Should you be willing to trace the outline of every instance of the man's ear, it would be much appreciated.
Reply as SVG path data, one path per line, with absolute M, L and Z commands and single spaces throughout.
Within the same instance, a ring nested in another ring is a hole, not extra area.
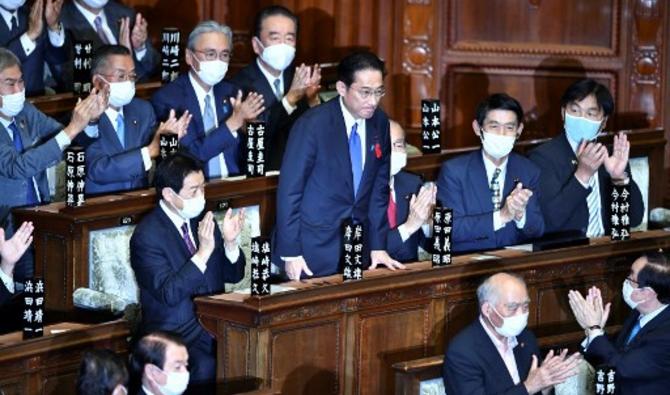
M 172 202 L 172 200 L 175 194 L 176 194 L 173 189 L 169 187 L 166 187 L 161 190 L 161 196 L 163 200 L 170 202 Z
M 144 367 L 143 374 L 149 381 L 161 385 L 165 385 L 167 377 L 160 368 L 153 364 L 147 363 Z
M 599 132 L 604 130 L 605 129 L 608 118 L 608 116 L 604 116 L 599 129 Z
M 522 123 L 521 122 L 517 130 L 516 136 L 517 140 L 521 135 L 523 131 L 524 128 L 524 124 Z
M 348 89 L 345 83 L 341 81 L 338 80 L 336 83 L 336 89 L 339 95 L 341 96 L 345 96 Z
M 479 137 L 481 137 L 481 127 L 477 121 L 478 120 L 473 120 L 472 125 L 473 130 L 475 134 Z
M 251 40 L 252 48 L 255 54 L 259 56 L 261 56 L 263 51 L 263 47 L 261 42 L 259 38 L 255 36 L 252 36 Z
M 100 76 L 96 74 L 97 75 L 93 75 L 92 79 L 92 83 L 95 88 L 99 91 L 103 91 L 106 86 L 110 84 L 103 80 Z
M 195 56 L 193 52 L 188 48 L 186 48 L 185 55 L 185 60 L 187 64 L 188 65 L 194 69 L 199 69 L 199 67 L 196 67 L 197 63 L 195 59 L 194 58 Z
M 565 121 L 565 107 L 562 107 L 561 110 L 561 120 L 564 121 Z

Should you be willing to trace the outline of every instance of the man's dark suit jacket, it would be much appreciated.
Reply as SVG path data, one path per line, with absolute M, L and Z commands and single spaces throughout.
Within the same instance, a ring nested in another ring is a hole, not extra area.
M 588 228 L 589 213 L 586 199 L 592 188 L 584 188 L 574 175 L 577 165 L 577 159 L 564 133 L 562 133 L 531 151 L 528 157 L 541 169 L 540 187 L 541 191 L 540 202 L 546 225 L 546 232 L 571 231 L 579 231 L 585 235 Z M 602 222 L 606 236 L 611 233 L 611 220 L 610 195 L 613 183 L 603 164 L 598 171 L 601 207 Z M 637 185 L 632 178 L 629 185 L 631 191 L 629 216 L 631 228 L 637 226 L 641 223 L 645 209 L 640 191 Z
M 73 0 L 64 3 L 61 12 L 61 20 L 68 34 L 69 41 L 92 41 L 94 50 L 104 45 L 102 41 L 95 30 L 84 16 L 78 9 Z M 151 40 L 149 38 L 146 43 L 146 52 L 142 60 L 138 60 L 133 53 L 133 58 L 135 61 L 136 73 L 140 82 L 146 81 L 157 74 L 160 63 L 160 55 L 151 44 Z M 129 16 L 131 24 L 131 30 L 134 25 L 136 14 L 134 10 L 112 0 L 107 3 L 103 9 L 110 29 L 118 43 L 119 37 L 120 20 Z M 64 77 L 66 88 L 71 89 L 72 84 L 73 72 L 71 64 L 67 64 L 64 68 Z M 69 59 L 74 58 L 71 52 Z
M 268 166 L 268 170 L 279 170 L 291 128 L 296 119 L 306 111 L 309 107 L 306 100 L 302 99 L 295 110 L 289 115 L 281 102 L 275 95 L 273 86 L 271 86 L 260 69 L 258 62 L 255 60 L 240 71 L 230 79 L 247 94 L 252 91 L 263 95 L 265 110 L 258 118 L 267 123 L 267 132 L 269 137 L 266 141 Z M 283 83 L 285 94 L 289 91 L 294 74 L 294 67 L 284 70 L 283 77 Z
M 140 300 L 142 312 L 142 329 L 144 333 L 159 330 L 174 332 L 181 336 L 189 346 L 205 331 L 196 318 L 193 297 L 224 292 L 224 282 L 238 282 L 244 275 L 245 258 L 241 250 L 238 262 L 232 263 L 225 256 L 222 234 L 215 225 L 215 249 L 208 262 L 205 274 L 191 261 L 191 255 L 180 233 L 159 205 L 145 216 L 133 232 L 130 243 L 131 264 L 140 290 Z M 199 218 L 191 220 L 190 224 L 197 248 L 199 244 L 197 233 Z
M 98 127 L 99 137 L 86 147 L 87 161 L 87 179 L 85 187 L 88 194 L 99 194 L 143 188 L 148 187 L 148 179 L 141 153 L 141 149 L 150 143 L 153 137 L 156 126 L 156 122 L 153 109 L 149 102 L 136 98 L 123 108 L 123 113 L 125 129 L 125 148 L 120 143 L 115 129 L 106 115 L 101 116 Z
M 20 293 L 10 293 L 1 280 L 0 282 L 0 317 L 4 317 L 0 322 L 0 334 L 20 330 L 22 323 L 21 318 L 23 303 Z M 33 256 L 32 247 L 19 259 L 15 266 L 14 275 L 14 282 L 21 282 L 28 276 L 32 275 L 32 268 Z M 0 228 L 4 229 L 5 233 L 5 238 L 9 239 L 13 236 L 15 228 L 13 222 L 11 212 L 11 208 L 6 206 L 0 206 Z
M 397 227 L 389 230 L 387 241 L 387 251 L 392 258 L 402 262 L 416 262 L 418 259 L 418 245 L 427 251 L 429 241 L 421 228 L 403 242 Z M 407 220 L 409 213 L 409 203 L 412 195 L 418 193 L 423 183 L 420 176 L 405 171 L 401 171 L 394 176 L 394 185 L 396 204 L 396 225 L 401 225 Z
M 613 345 L 606 336 L 597 336 L 588 347 L 585 354 L 586 359 L 595 366 L 603 364 L 614 368 L 616 372 L 616 381 L 617 394 L 636 395 L 659 394 L 666 394 L 670 389 L 670 308 L 667 308 L 643 327 L 627 346 L 626 342 L 632 329 L 639 317 L 639 313 L 636 309 L 631 313 L 625 322 Z
M 19 38 L 28 30 L 28 17 L 30 10 L 29 5 L 24 5 L 18 9 L 18 29 L 12 33 L 3 19 L 0 18 L 0 45 L 9 49 L 18 57 L 22 64 L 23 78 L 25 82 L 26 96 L 34 96 L 44 94 L 44 67 L 45 61 L 48 63 L 55 77 L 57 77 L 67 59 L 67 39 L 64 45 L 58 48 L 53 46 L 50 41 L 48 36 L 46 23 L 42 33 L 36 41 L 36 49 L 27 57 Z
M 453 209 L 454 220 L 452 233 L 453 251 L 459 252 L 496 249 L 517 244 L 542 236 L 545 226 L 538 199 L 540 172 L 527 158 L 513 152 L 508 157 L 504 184 L 501 190 L 501 206 L 514 187 L 514 180 L 519 179 L 525 187 L 534 191 L 526 208 L 526 219 L 523 229 L 518 229 L 515 222 L 511 221 L 499 230 L 494 232 L 492 195 L 481 149 L 471 153 L 462 155 L 446 162 L 442 165 L 437 183 L 438 189 L 437 199 L 444 206 Z
M 369 250 L 386 250 L 386 239 L 388 231 L 387 211 L 389 192 L 389 164 L 390 152 L 389 119 L 382 110 L 377 109 L 371 118 L 366 120 L 366 132 L 365 163 L 360 181 L 358 192 L 354 198 L 353 179 L 347 133 L 339 97 L 309 110 L 295 123 L 291 132 L 282 164 L 277 193 L 277 208 L 275 264 L 283 265 L 282 257 L 303 256 L 315 276 L 330 275 L 338 271 L 341 248 L 341 226 L 345 218 L 363 224 L 367 240 L 363 254 L 364 265 L 369 263 Z
M 203 119 L 196 93 L 187 73 L 183 73 L 174 81 L 164 86 L 153 95 L 151 100 L 157 119 L 162 121 L 168 118 L 170 110 L 174 109 L 179 117 L 187 109 L 193 116 L 186 136 L 181 139 L 180 145 L 205 164 L 213 157 L 223 152 L 227 167 L 230 175 L 239 174 L 241 159 L 240 150 L 242 146 L 241 141 L 241 130 L 235 139 L 225 122 L 232 114 L 231 97 L 236 97 L 238 89 L 232 84 L 226 81 L 222 81 L 213 87 L 215 100 L 216 113 L 219 127 L 205 134 Z M 206 169 L 205 174 L 209 174 Z
M 478 318 L 457 335 L 449 344 L 445 356 L 443 368 L 443 378 L 447 395 L 462 395 L 527 395 L 528 393 L 523 383 L 528 375 L 532 361 L 532 355 L 536 355 L 539 360 L 540 354 L 535 336 L 526 328 L 517 338 L 518 344 L 514 349 L 514 354 L 521 383 L 515 385 L 503 360 Z

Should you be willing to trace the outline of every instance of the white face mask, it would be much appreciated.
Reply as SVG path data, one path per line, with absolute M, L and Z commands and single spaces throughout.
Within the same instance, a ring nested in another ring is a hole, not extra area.
M 13 117 L 19 114 L 23 110 L 25 102 L 25 89 L 14 94 L 6 95 L 2 95 L 2 107 L 0 107 L 0 112 L 9 117 Z
M 109 104 L 115 107 L 120 108 L 127 105 L 131 102 L 135 95 L 135 83 L 131 81 L 126 81 L 122 82 L 108 82 L 110 88 L 109 97 Z
M 25 4 L 26 0 L 0 0 L 0 6 L 1 6 L 7 10 L 14 11 L 16 10 Z
M 108 3 L 108 0 L 83 0 L 83 4 L 84 3 L 88 6 L 95 9 L 102 8 Z
M 222 81 L 226 74 L 228 69 L 228 63 L 219 59 L 211 61 L 199 61 L 200 70 L 196 72 L 199 78 L 206 84 L 210 86 L 214 86 Z
M 261 59 L 271 67 L 278 71 L 284 71 L 292 62 L 295 56 L 295 47 L 289 45 L 284 43 L 280 43 L 263 48 Z M 258 43 L 262 44 L 257 38 Z
M 398 173 L 406 166 L 407 160 L 407 155 L 405 152 L 401 152 L 391 151 L 390 168 L 391 178 Z
M 493 311 L 495 311 L 498 316 L 502 318 L 504 324 L 500 327 L 496 327 L 493 323 L 489 317 L 489 321 L 494 328 L 496 332 L 502 336 L 507 337 L 516 337 L 526 328 L 528 320 L 529 314 L 528 312 L 510 317 L 504 317 L 491 305 Z
M 167 376 L 167 380 L 165 385 L 159 385 L 159 389 L 163 395 L 181 395 L 186 389 L 188 385 L 190 378 L 190 373 L 187 371 L 183 372 L 162 372 Z
M 486 153 L 495 159 L 498 160 L 508 155 L 512 150 L 517 136 L 508 136 L 489 133 L 481 129 L 481 139 L 483 148 Z
M 622 290 L 622 296 L 626 304 L 632 309 L 636 309 L 636 307 L 641 303 L 643 303 L 647 300 L 643 300 L 638 302 L 632 300 L 632 293 L 636 290 L 632 286 L 628 280 L 624 280 Z
M 183 208 L 181 209 L 175 208 L 179 213 L 181 217 L 187 220 L 194 218 L 200 215 L 204 209 L 206 201 L 203 194 L 199 194 L 193 198 L 187 199 L 183 198 L 177 194 L 178 198 L 182 200 Z

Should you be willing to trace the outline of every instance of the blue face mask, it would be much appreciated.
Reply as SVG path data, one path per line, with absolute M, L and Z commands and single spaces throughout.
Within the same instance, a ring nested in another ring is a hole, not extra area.
M 565 115 L 564 128 L 569 138 L 577 143 L 581 143 L 582 140 L 591 141 L 597 137 L 602 121 L 594 121 L 581 117 L 576 117 L 571 115 L 566 112 Z

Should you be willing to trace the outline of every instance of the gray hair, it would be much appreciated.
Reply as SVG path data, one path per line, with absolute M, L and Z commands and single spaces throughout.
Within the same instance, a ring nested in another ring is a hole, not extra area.
M 17 66 L 21 69 L 21 63 L 17 56 L 12 52 L 4 47 L 0 47 L 0 72 L 2 72 L 10 67 Z
M 511 273 L 504 272 L 500 272 L 492 275 L 488 277 L 481 283 L 477 289 L 477 296 L 479 307 L 480 307 L 487 302 L 494 305 L 498 302 L 500 295 L 500 290 L 496 283 L 495 278 L 502 276 L 507 276 L 515 279 L 525 286 L 525 282 L 523 278 L 515 274 Z
M 218 22 L 211 20 L 203 21 L 198 24 L 189 35 L 187 44 L 187 48 L 194 52 L 195 48 L 195 45 L 199 37 L 204 34 L 209 33 L 220 33 L 225 35 L 228 39 L 230 48 L 232 49 L 232 40 L 233 36 L 232 31 L 227 25 L 218 23 Z

